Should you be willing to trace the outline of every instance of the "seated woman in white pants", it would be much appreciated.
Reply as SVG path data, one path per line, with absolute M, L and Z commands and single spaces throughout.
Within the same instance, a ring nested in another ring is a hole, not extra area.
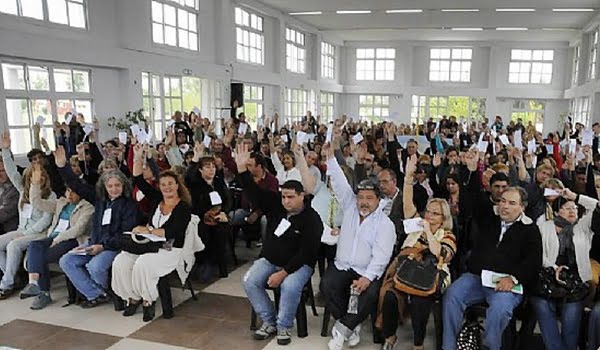
M 167 244 L 172 243 L 172 250 L 161 249 L 156 253 L 149 253 L 138 255 L 123 251 L 114 259 L 112 271 L 112 288 L 117 295 L 129 303 L 123 314 L 125 316 L 133 316 L 141 303 L 143 307 L 143 319 L 146 323 L 154 318 L 154 304 L 158 296 L 157 286 L 159 278 L 168 274 L 176 268 L 182 257 L 182 249 L 185 239 L 185 233 L 191 218 L 190 195 L 187 189 L 179 177 L 173 171 L 164 171 L 159 175 L 158 180 L 160 191 L 149 185 L 142 175 L 144 151 L 139 143 L 134 149 L 134 162 L 133 169 L 134 183 L 139 189 L 153 203 L 153 210 L 146 226 L 138 226 L 134 228 L 133 233 L 149 233 L 166 238 Z
M 0 300 L 7 298 L 15 293 L 15 276 L 24 253 L 31 241 L 41 239 L 46 236 L 46 232 L 52 221 L 52 214 L 44 212 L 32 204 L 29 195 L 33 165 L 27 168 L 23 174 L 19 174 L 11 153 L 11 140 L 8 130 L 2 136 L 0 146 L 2 150 L 2 160 L 7 175 L 19 194 L 18 210 L 19 214 L 19 224 L 17 230 L 6 233 L 0 236 L 0 270 L 4 273 L 0 282 Z M 40 169 L 41 177 L 39 185 L 41 189 L 41 198 L 46 199 L 57 199 L 51 189 L 49 175 L 40 164 L 36 165 Z

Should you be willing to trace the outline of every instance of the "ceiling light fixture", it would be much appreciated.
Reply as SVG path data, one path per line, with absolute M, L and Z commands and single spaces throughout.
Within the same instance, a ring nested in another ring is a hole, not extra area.
M 498 8 L 494 11 L 499 12 L 535 12 L 536 10 L 532 8 Z
M 478 12 L 481 10 L 477 9 L 443 9 L 440 11 L 445 12 Z
M 294 12 L 288 14 L 290 15 L 320 15 L 323 13 L 320 11 L 309 11 L 307 12 Z
M 371 10 L 339 10 L 335 12 L 338 14 L 370 14 L 371 12 Z
M 497 27 L 496 30 L 499 31 L 524 31 L 528 30 L 528 28 L 522 27 Z
M 555 12 L 592 12 L 595 10 L 591 8 L 553 8 L 552 11 Z
M 421 9 L 399 9 L 397 10 L 386 10 L 385 12 L 389 14 L 394 13 L 420 13 L 424 11 Z
M 481 31 L 484 29 L 480 27 L 454 27 L 450 29 L 454 31 Z

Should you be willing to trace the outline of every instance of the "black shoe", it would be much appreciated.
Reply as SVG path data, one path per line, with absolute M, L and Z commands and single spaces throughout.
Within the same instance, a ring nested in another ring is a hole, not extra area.
M 108 296 L 104 294 L 102 295 L 101 295 L 95 299 L 84 302 L 81 306 L 83 308 L 93 308 L 102 304 L 104 304 L 108 302 L 109 300 Z
M 154 302 L 148 306 L 143 306 L 143 320 L 144 322 L 148 322 L 154 319 L 155 315 L 155 304 Z
M 139 307 L 141 303 L 141 301 L 136 302 L 138 303 L 132 303 L 130 302 L 123 312 L 123 316 L 127 316 L 126 317 L 134 315 Z
M 15 289 L 9 288 L 11 289 L 4 289 L 0 290 L 0 300 L 2 300 L 6 299 L 15 293 Z

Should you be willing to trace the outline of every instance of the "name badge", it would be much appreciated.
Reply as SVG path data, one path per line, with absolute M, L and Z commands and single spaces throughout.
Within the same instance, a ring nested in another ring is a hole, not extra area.
M 67 230 L 69 226 L 69 221 L 64 219 L 60 219 L 55 228 L 54 231 L 57 232 L 61 233 Z
M 23 204 L 21 211 L 21 217 L 28 219 L 30 219 L 32 215 L 33 210 L 33 206 L 31 204 L 25 203 L 27 204 Z
M 107 225 L 109 225 L 111 221 L 112 211 L 113 210 L 109 208 L 104 211 L 102 221 L 102 226 Z
M 286 232 L 291 225 L 291 224 L 287 219 L 283 218 L 276 229 L 274 233 L 277 237 L 279 237 Z

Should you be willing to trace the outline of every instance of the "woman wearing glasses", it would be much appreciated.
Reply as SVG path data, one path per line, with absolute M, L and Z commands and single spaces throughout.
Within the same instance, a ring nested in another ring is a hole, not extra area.
M 547 349 L 576 349 L 578 340 L 580 323 L 582 316 L 584 305 L 583 301 L 589 292 L 589 282 L 592 278 L 592 272 L 589 255 L 593 233 L 592 228 L 592 218 L 595 214 L 598 201 L 583 195 L 577 195 L 568 189 L 563 189 L 560 197 L 553 201 L 552 206 L 555 215 L 553 220 L 549 220 L 539 225 L 542 238 L 543 254 L 543 270 L 540 276 L 540 286 L 536 292 L 540 296 L 532 297 L 531 301 L 537 317 L 544 342 Z M 562 285 L 567 287 L 570 291 L 566 297 L 552 298 L 548 296 L 548 288 L 543 285 Z M 581 207 L 585 208 L 585 214 L 580 218 Z M 549 272 L 551 276 L 547 278 L 542 277 Z M 560 316 L 561 330 L 557 323 Z M 552 282 L 552 278 L 556 279 L 556 283 Z
M 380 292 L 377 325 L 382 331 L 385 338 L 383 350 L 392 350 L 397 342 L 396 332 L 399 321 L 406 305 L 412 321 L 413 333 L 413 349 L 423 349 L 423 344 L 426 333 L 426 328 L 430 312 L 437 296 L 433 295 L 425 297 L 406 294 L 395 289 L 393 277 L 397 269 L 397 259 L 387 269 Z M 433 254 L 436 260 L 443 258 L 442 268 L 445 273 L 441 290 L 450 285 L 450 276 L 448 264 L 456 253 L 456 244 L 455 237 L 452 231 L 452 216 L 449 204 L 445 199 L 433 198 L 428 201 L 422 217 L 422 230 L 408 234 L 402 246 L 402 250 L 409 248 L 416 248 L 422 251 L 422 257 Z M 416 218 L 419 214 L 413 202 L 413 186 L 414 176 L 417 166 L 417 158 L 413 155 L 408 159 L 406 167 L 406 175 L 403 190 L 403 201 L 405 218 Z M 407 253 L 401 251 L 400 256 Z

